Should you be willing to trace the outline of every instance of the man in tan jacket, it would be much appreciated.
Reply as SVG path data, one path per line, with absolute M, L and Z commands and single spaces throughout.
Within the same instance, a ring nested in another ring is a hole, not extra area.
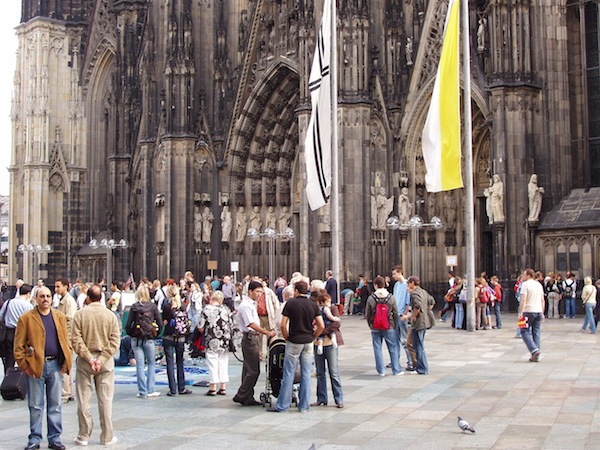
M 112 405 L 114 394 L 114 360 L 113 355 L 119 350 L 120 342 L 120 331 L 116 316 L 101 304 L 102 292 L 100 285 L 93 285 L 88 290 L 88 305 L 76 313 L 73 320 L 72 341 L 74 351 L 78 356 L 76 366 L 76 392 L 78 404 L 78 412 L 79 432 L 75 442 L 80 445 L 87 445 L 93 428 L 92 417 L 90 412 L 92 400 L 92 383 L 96 386 L 101 429 L 100 444 L 105 445 L 110 445 L 117 442 L 117 438 L 113 436 L 112 413 Z
M 55 283 L 55 292 L 60 298 L 57 310 L 66 315 L 69 340 L 71 340 L 73 319 L 77 310 L 77 304 L 75 300 L 69 293 L 69 281 L 65 278 L 58 278 Z M 63 373 L 62 404 L 75 400 L 73 393 L 73 386 L 72 373 Z
M 61 407 L 62 373 L 68 373 L 72 366 L 72 350 L 69 343 L 66 317 L 60 312 L 51 308 L 52 295 L 48 287 L 41 287 L 37 293 L 38 306 L 20 317 L 16 328 L 14 348 L 14 355 L 19 368 L 27 374 L 28 400 L 30 415 L 30 432 L 26 449 L 39 449 L 42 438 L 42 424 L 44 403 L 47 402 L 48 443 L 51 449 L 62 450 L 66 447 L 59 441 L 62 433 L 62 412 Z

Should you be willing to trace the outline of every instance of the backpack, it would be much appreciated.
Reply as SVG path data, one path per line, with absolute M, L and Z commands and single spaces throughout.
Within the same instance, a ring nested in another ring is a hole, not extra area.
M 572 284 L 567 284 L 566 280 L 565 283 L 565 288 L 564 292 L 566 296 L 571 297 L 572 297 L 573 291 L 573 286 L 574 282 L 570 283 Z
M 373 317 L 373 323 L 372 328 L 375 330 L 390 330 L 390 316 L 391 312 L 388 305 L 388 301 L 391 295 L 382 300 L 373 295 L 376 301 L 376 306 L 375 313 Z
M 489 303 L 491 300 L 491 296 L 489 291 L 486 286 L 482 286 L 480 289 L 479 296 L 479 301 L 482 303 Z
M 134 338 L 143 339 L 153 339 L 157 337 L 159 331 L 159 327 L 155 320 L 153 311 L 146 311 L 142 312 L 138 312 L 131 324 L 131 328 L 127 332 L 128 335 Z
M 174 316 L 171 320 L 170 323 L 173 328 L 173 337 L 179 337 L 185 336 L 189 335 L 190 323 L 187 312 L 181 309 L 175 309 L 174 312 Z

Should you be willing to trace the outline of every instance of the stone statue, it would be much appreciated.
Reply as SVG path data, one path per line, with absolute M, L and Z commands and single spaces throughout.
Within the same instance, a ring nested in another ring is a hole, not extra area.
M 452 191 L 446 191 L 444 195 L 443 202 L 443 211 L 447 229 L 450 230 L 454 230 L 456 223 L 456 211 L 457 205 L 455 196 Z
M 393 208 L 393 197 L 387 198 L 386 196 L 386 192 L 384 187 L 380 187 L 377 191 L 377 193 L 372 200 L 375 204 L 375 215 L 372 214 L 372 226 L 371 224 L 373 230 L 385 230 L 386 228 L 387 220 Z
M 422 187 L 418 187 L 416 192 L 415 207 L 415 214 L 421 216 L 419 217 L 423 217 L 425 212 L 425 201 L 424 197 L 423 188 Z
M 412 38 L 407 36 L 405 48 L 406 50 L 406 65 L 408 66 L 412 66 L 413 64 L 412 56 L 413 52 L 413 47 Z
M 504 194 L 503 187 L 503 183 L 500 179 L 499 175 L 495 174 L 493 177 L 493 183 L 489 189 L 493 220 L 494 223 L 504 222 L 505 220 L 504 212 L 503 195 Z
M 406 224 L 409 222 L 412 208 L 408 195 L 408 187 L 403 187 L 399 196 L 398 201 L 398 211 L 399 219 L 401 224 Z
M 488 224 L 492 225 L 493 221 L 493 213 L 491 203 L 491 199 L 490 188 L 492 184 L 492 180 L 490 178 L 489 185 L 490 187 L 484 189 L 483 193 L 486 200 L 485 202 L 486 208 L 486 214 L 488 217 Z
M 277 220 L 275 212 L 273 206 L 269 206 L 267 210 L 266 216 L 265 219 L 265 227 L 270 227 L 275 230 L 277 230 Z
M 534 222 L 538 221 L 541 210 L 542 201 L 542 197 L 545 192 L 544 187 L 538 187 L 538 180 L 536 174 L 532 174 L 532 175 L 528 184 L 529 213 L 528 220 L 530 222 Z
M 220 218 L 221 220 L 222 233 L 221 242 L 227 242 L 229 241 L 232 229 L 232 218 L 229 206 L 225 205 L 222 210 Z
M 196 206 L 194 209 L 194 241 L 199 243 L 200 241 L 201 243 L 202 233 L 202 215 L 200 211 L 200 208 Z
M 436 206 L 435 193 L 429 193 L 427 199 L 427 221 L 431 221 L 434 216 L 436 216 Z
M 211 237 L 213 224 L 214 220 L 214 216 L 212 212 L 208 206 L 205 206 L 201 216 L 202 222 L 202 242 L 207 243 L 211 243 Z
M 483 16 L 479 19 L 478 23 L 477 38 L 477 49 L 478 53 L 483 53 L 485 50 L 485 28 L 487 23 L 487 19 Z
M 244 206 L 240 206 L 236 213 L 236 242 L 242 242 L 245 240 L 247 232 L 247 219 L 245 210 Z
M 250 227 L 255 229 L 257 232 L 261 233 L 262 231 L 262 219 L 260 209 L 258 206 L 254 206 L 250 214 Z
M 291 212 L 290 214 L 289 209 L 287 206 L 283 206 L 278 220 L 279 224 L 279 231 L 280 233 L 284 233 L 287 228 L 290 227 L 291 219 Z

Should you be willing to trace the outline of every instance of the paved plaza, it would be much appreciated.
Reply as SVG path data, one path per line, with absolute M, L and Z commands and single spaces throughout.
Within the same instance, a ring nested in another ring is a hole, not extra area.
M 428 332 L 425 340 L 430 369 L 430 375 L 405 375 L 379 377 L 375 371 L 369 329 L 360 316 L 343 317 L 342 330 L 346 345 L 340 348 L 340 365 L 344 394 L 344 409 L 337 409 L 330 396 L 329 406 L 314 407 L 304 415 L 294 409 L 287 413 L 268 413 L 261 407 L 242 407 L 231 401 L 239 384 L 241 364 L 231 357 L 230 371 L 232 378 L 226 397 L 205 397 L 206 388 L 192 387 L 194 395 L 170 398 L 164 385 L 158 385 L 163 396 L 145 400 L 136 398 L 137 389 L 133 383 L 117 383 L 113 417 L 118 443 L 110 448 L 151 450 L 216 448 L 243 449 L 283 448 L 308 450 L 312 446 L 319 449 L 447 449 L 482 448 L 505 449 L 569 449 L 600 448 L 600 361 L 596 336 L 579 332 L 583 320 L 546 320 L 542 327 L 542 355 L 539 363 L 531 363 L 523 341 L 515 338 L 516 315 L 504 315 L 505 328 L 471 333 L 453 330 L 448 323 L 437 322 L 436 327 Z M 26 401 L 0 401 L 0 449 L 20 449 L 27 443 L 29 417 Z M 77 432 L 76 404 L 71 402 L 63 406 L 63 443 L 72 449 Z M 457 425 L 458 414 L 476 429 L 476 434 L 462 434 Z M 100 448 L 96 405 L 94 405 L 95 428 L 88 449 Z M 191 371 L 191 379 L 207 378 L 201 365 Z M 264 370 L 256 389 L 257 400 L 264 387 Z M 315 401 L 316 378 L 312 378 L 313 396 L 311 401 Z

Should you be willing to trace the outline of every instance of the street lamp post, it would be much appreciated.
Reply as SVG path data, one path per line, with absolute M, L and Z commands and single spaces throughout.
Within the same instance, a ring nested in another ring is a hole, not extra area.
M 27 244 L 20 244 L 17 249 L 20 252 L 24 254 L 26 253 L 30 253 L 32 258 L 32 270 L 31 274 L 32 280 L 32 286 L 36 285 L 36 280 L 38 277 L 39 264 L 38 259 L 38 255 L 41 253 L 52 253 L 53 249 L 50 245 L 43 246 L 38 244 L 39 245 Z
M 94 249 L 101 247 L 106 249 L 107 269 L 107 278 L 106 282 L 108 287 L 112 284 L 113 278 L 113 261 L 112 263 L 113 250 L 116 248 L 127 248 L 128 244 L 126 240 L 122 239 L 118 242 L 113 239 L 103 239 L 98 243 L 96 239 L 92 239 L 89 243 L 89 246 Z
M 275 242 L 277 238 L 290 239 L 295 238 L 295 233 L 293 229 L 288 226 L 284 232 L 279 233 L 271 227 L 268 227 L 261 233 L 254 228 L 249 228 L 247 232 L 247 236 L 253 239 L 261 237 L 266 237 L 269 242 L 269 283 L 271 287 L 273 287 L 274 279 L 274 258 Z
M 400 230 L 402 231 L 411 230 L 411 268 L 414 275 L 419 275 L 417 265 L 418 265 L 417 258 L 418 258 L 416 245 L 419 230 L 425 227 L 433 227 L 436 231 L 442 228 L 443 224 L 440 218 L 436 216 L 432 216 L 430 223 L 424 223 L 422 218 L 418 215 L 413 215 L 407 223 L 401 223 L 397 216 L 391 216 L 387 221 L 387 226 L 391 231 Z

